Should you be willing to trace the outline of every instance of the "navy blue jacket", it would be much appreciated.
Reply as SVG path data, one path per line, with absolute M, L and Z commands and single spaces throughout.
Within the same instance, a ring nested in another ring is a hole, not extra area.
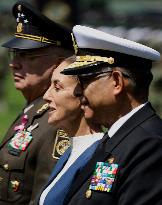
M 87 164 L 81 172 L 77 174 L 72 184 L 69 192 L 64 202 L 65 205 L 149 205 L 162 205 L 162 121 L 156 114 L 149 103 L 130 118 L 114 135 L 111 139 L 108 139 L 106 135 L 101 142 L 91 160 Z M 91 177 L 95 168 L 96 162 L 104 162 L 113 156 L 114 158 L 114 163 L 118 163 L 119 167 L 111 192 L 93 191 L 90 198 L 86 198 L 86 192 L 89 188 Z

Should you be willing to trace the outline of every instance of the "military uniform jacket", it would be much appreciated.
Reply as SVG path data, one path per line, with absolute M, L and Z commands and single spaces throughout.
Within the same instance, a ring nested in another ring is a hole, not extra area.
M 77 173 L 67 196 L 64 201 L 65 205 L 131 205 L 162 205 L 162 121 L 155 113 L 150 104 L 148 104 L 136 113 L 116 132 L 112 138 L 108 139 L 107 135 L 103 138 L 92 158 L 79 173 Z M 119 166 L 110 192 L 93 190 L 86 196 L 87 191 L 91 182 L 91 179 L 97 162 L 108 162 L 110 158 L 114 159 L 113 163 Z
M 12 125 L 3 140 L 0 145 L 0 205 L 23 205 L 34 204 L 34 200 L 41 188 L 47 180 L 56 161 L 52 156 L 55 138 L 56 132 L 52 126 L 48 125 L 47 121 L 48 119 L 48 106 L 44 105 L 45 103 L 41 97 L 36 100 L 33 107 L 26 113 L 29 119 L 25 127 L 33 126 L 38 124 L 31 132 L 33 138 L 26 150 L 21 152 L 19 156 L 15 156 L 9 153 L 8 149 L 8 145 L 11 139 L 14 135 L 15 131 L 13 130 L 15 126 L 20 124 L 22 116 L 20 114 Z

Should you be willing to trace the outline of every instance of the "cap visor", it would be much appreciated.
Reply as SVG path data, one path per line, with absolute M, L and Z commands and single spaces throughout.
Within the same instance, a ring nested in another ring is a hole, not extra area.
M 97 62 L 95 63 L 83 66 L 77 67 L 72 68 L 64 69 L 61 73 L 65 75 L 81 75 L 79 76 L 83 75 L 85 76 L 87 75 L 91 75 L 99 73 L 107 72 L 108 70 L 108 63 L 102 62 Z M 106 65 L 106 70 L 105 68 Z
M 2 43 L 2 47 L 10 48 L 15 49 L 32 49 L 45 47 L 50 45 L 48 44 L 36 41 L 25 39 L 21 38 L 17 38 L 15 37 L 3 44 Z

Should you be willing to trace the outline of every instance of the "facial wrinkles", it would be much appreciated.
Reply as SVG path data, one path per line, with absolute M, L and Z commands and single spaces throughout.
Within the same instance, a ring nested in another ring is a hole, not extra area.
M 50 78 L 52 74 L 53 68 L 50 68 L 50 66 L 52 63 L 52 62 L 45 64 L 45 60 L 43 59 L 35 59 L 32 61 L 22 61 L 21 64 L 21 69 L 14 71 L 16 72 L 23 76 L 24 80 L 22 81 L 20 81 L 19 86 L 20 89 L 23 93 L 27 100 L 31 100 L 36 98 L 43 94 L 44 94 L 50 83 Z

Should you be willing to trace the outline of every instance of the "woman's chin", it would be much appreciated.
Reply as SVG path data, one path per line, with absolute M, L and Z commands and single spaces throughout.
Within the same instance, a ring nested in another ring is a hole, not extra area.
M 54 129 L 59 129 L 61 125 L 60 120 L 52 119 L 49 118 L 48 120 L 48 124 L 54 127 L 56 128 Z
M 48 124 L 53 125 L 53 121 L 52 123 L 49 119 L 48 121 Z
M 49 118 L 48 120 L 48 124 L 53 125 L 53 127 L 56 123 L 56 121 L 52 119 Z

